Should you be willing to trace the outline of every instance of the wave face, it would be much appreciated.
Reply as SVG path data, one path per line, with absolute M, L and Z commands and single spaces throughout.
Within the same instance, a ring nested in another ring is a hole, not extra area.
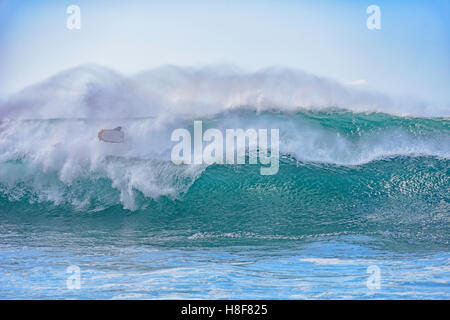
M 208 241 L 239 238 L 262 239 L 294 239 L 323 234 L 389 234 L 439 245 L 448 245 L 450 121 L 440 118 L 405 118 L 376 113 L 354 113 L 346 111 L 307 111 L 291 114 L 268 112 L 261 113 L 240 110 L 219 114 L 204 121 L 204 128 L 280 128 L 280 171 L 275 176 L 261 176 L 256 165 L 174 165 L 169 158 L 171 148 L 170 135 L 172 129 L 179 127 L 192 129 L 193 121 L 185 119 L 163 125 L 154 118 L 102 120 L 93 119 L 13 120 L 3 121 L 0 130 L 0 189 L 2 206 L 11 206 L 22 211 L 59 212 L 63 215 L 69 212 L 82 215 L 129 211 L 154 217 L 153 226 L 169 229 L 202 231 L 190 235 Z M 100 127 L 125 126 L 127 141 L 124 145 L 99 143 L 96 134 Z

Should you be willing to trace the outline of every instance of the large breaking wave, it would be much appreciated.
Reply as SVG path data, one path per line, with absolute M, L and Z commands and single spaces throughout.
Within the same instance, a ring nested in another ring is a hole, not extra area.
M 172 202 L 190 198 L 200 207 L 215 202 L 200 193 L 192 199 L 192 192 L 209 192 L 202 187 L 215 179 L 224 182 L 220 204 L 228 203 L 232 209 L 239 202 L 228 187 L 239 191 L 242 198 L 253 190 L 264 208 L 284 197 L 295 212 L 300 206 L 292 197 L 301 195 L 304 203 L 336 201 L 335 206 L 347 207 L 354 199 L 354 186 L 370 198 L 409 201 L 418 194 L 435 199 L 440 213 L 448 209 L 448 170 L 450 151 L 450 124 L 447 109 L 427 108 L 425 104 L 403 104 L 381 94 L 359 91 L 302 72 L 283 69 L 270 69 L 250 74 L 228 68 L 193 69 L 166 67 L 127 77 L 97 66 L 83 66 L 57 75 L 44 82 L 25 89 L 4 102 L 0 108 L 0 190 L 3 201 L 68 205 L 77 210 L 96 211 L 118 205 L 130 210 L 143 210 L 162 197 Z M 279 174 L 264 181 L 255 176 L 252 166 L 223 166 L 187 165 L 177 166 L 170 162 L 170 134 L 176 128 L 192 128 L 192 120 L 204 120 L 204 127 L 227 128 L 280 128 L 281 165 Z M 97 132 L 102 128 L 113 128 L 117 126 L 125 127 L 126 143 L 118 145 L 106 144 L 97 140 Z M 333 188 L 334 182 L 342 184 L 339 190 Z M 314 171 L 306 187 L 302 185 Z M 359 179 L 360 183 L 344 177 Z

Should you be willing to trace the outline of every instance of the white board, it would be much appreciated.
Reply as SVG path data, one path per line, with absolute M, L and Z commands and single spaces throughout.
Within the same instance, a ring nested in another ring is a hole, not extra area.
M 102 141 L 112 143 L 123 143 L 125 135 L 121 128 L 122 127 L 118 127 L 114 129 L 103 129 L 98 133 L 98 137 L 100 141 Z

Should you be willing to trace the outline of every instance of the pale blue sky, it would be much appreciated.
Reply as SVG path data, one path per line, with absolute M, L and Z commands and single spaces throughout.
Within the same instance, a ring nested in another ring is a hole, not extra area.
M 441 105 L 450 106 L 450 38 L 449 1 L 272 1 L 140 1 L 136 0 L 120 1 L 105 0 L 73 1 L 22 1 L 0 0 L 0 95 L 4 96 L 60 71 L 85 63 L 97 63 L 128 75 L 165 64 L 174 64 L 184 66 L 199 66 L 221 63 L 232 64 L 249 71 L 275 65 L 300 69 L 346 83 L 357 80 L 367 81 L 360 88 L 373 89 L 391 94 L 423 99 Z M 67 30 L 66 25 L 66 9 L 71 3 L 81 7 L 81 30 Z M 381 9 L 381 30 L 367 30 L 366 25 L 366 7 L 376 3 Z

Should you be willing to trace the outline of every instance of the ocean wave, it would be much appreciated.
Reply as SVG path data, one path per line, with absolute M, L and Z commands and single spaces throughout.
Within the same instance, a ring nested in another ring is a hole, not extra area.
M 173 144 L 169 137 L 176 128 L 186 128 L 193 132 L 193 120 L 202 120 L 204 129 L 216 128 L 224 132 L 228 128 L 279 129 L 280 136 L 281 171 L 289 171 L 296 178 L 298 173 L 287 168 L 341 166 L 359 170 L 374 162 L 402 158 L 432 158 L 447 164 L 450 156 L 450 122 L 447 109 L 428 109 L 422 104 L 401 104 L 382 94 L 353 90 L 328 79 L 317 77 L 303 72 L 274 68 L 252 73 L 226 68 L 192 68 L 164 67 L 128 77 L 105 68 L 90 65 L 79 67 L 59 74 L 43 82 L 27 88 L 0 103 L 0 192 L 10 201 L 50 202 L 58 205 L 68 203 L 77 208 L 96 210 L 118 204 L 129 210 L 139 210 L 155 199 L 168 198 L 172 201 L 183 198 L 197 181 L 206 177 L 208 172 L 223 172 L 204 165 L 175 165 L 169 160 Z M 100 129 L 123 127 L 126 143 L 120 144 L 103 143 L 96 138 Z M 407 177 L 402 168 L 398 168 L 400 177 Z M 223 166 L 225 171 L 239 166 Z M 247 165 L 245 170 L 254 170 L 254 166 Z M 281 172 L 277 176 L 290 180 Z M 236 174 L 233 179 L 244 178 Z
M 0 126 L 0 190 L 11 199 L 19 199 L 27 195 L 36 202 L 47 201 L 58 203 L 68 201 L 79 207 L 90 207 L 92 201 L 100 203 L 104 200 L 91 200 L 103 197 L 107 205 L 116 204 L 117 200 L 127 209 L 136 210 L 140 208 L 137 199 L 140 195 L 149 199 L 157 199 L 162 196 L 177 199 L 183 196 L 206 169 L 207 165 L 175 165 L 170 160 L 171 149 L 175 143 L 170 141 L 170 134 L 177 127 L 187 128 L 192 131 L 192 120 L 184 119 L 164 124 L 153 118 L 127 119 L 63 119 L 41 120 L 4 120 Z M 431 119 L 395 117 L 380 113 L 364 114 L 339 111 L 315 112 L 304 112 L 289 114 L 269 112 L 259 113 L 239 110 L 220 114 L 204 120 L 204 128 L 213 127 L 223 131 L 227 128 L 280 128 L 281 171 L 292 165 L 297 167 L 306 165 L 357 167 L 364 166 L 372 162 L 401 157 L 432 157 L 447 163 L 450 156 L 450 139 L 449 120 L 438 118 Z M 97 132 L 102 128 L 111 128 L 121 125 L 125 130 L 126 141 L 122 144 L 103 143 L 97 139 Z M 95 184 L 99 189 L 91 189 Z M 255 165 L 249 165 L 251 171 Z

